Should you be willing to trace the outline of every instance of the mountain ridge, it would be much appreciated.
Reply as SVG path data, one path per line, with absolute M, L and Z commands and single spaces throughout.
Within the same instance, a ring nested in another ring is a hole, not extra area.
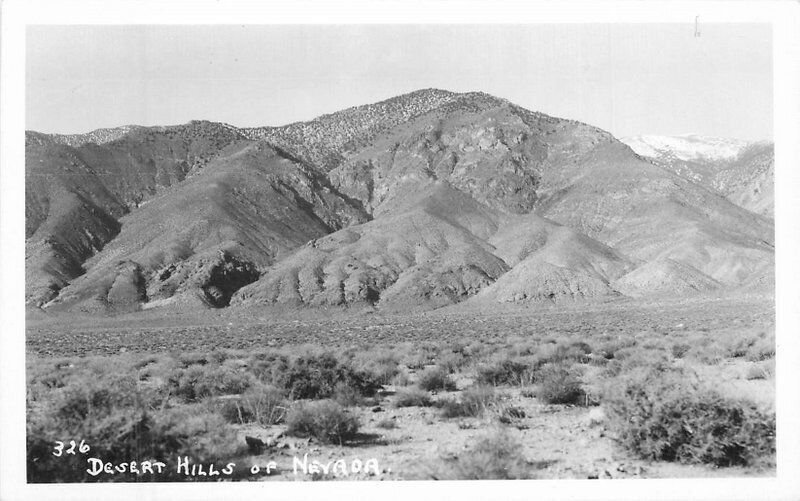
M 438 89 L 421 90 L 280 127 L 240 128 L 219 122 L 195 121 L 176 126 L 128 126 L 48 141 L 45 134 L 26 132 L 26 218 L 31 230 L 26 247 L 26 302 L 53 309 L 109 313 L 181 304 L 210 307 L 274 304 L 310 306 L 364 306 L 389 309 L 435 308 L 467 300 L 539 302 L 668 292 L 707 291 L 764 281 L 775 253 L 770 221 L 738 207 L 721 194 L 639 155 L 601 128 L 524 109 L 508 101 L 481 92 L 455 93 Z M 88 233 L 97 237 L 71 246 L 67 237 Z M 648 273 L 658 273 L 659 280 L 642 279 Z
M 659 136 L 652 135 L 625 138 L 621 139 L 641 156 L 666 169 L 724 196 L 738 206 L 770 218 L 774 218 L 774 147 L 771 141 L 748 141 L 693 135 L 669 136 Z

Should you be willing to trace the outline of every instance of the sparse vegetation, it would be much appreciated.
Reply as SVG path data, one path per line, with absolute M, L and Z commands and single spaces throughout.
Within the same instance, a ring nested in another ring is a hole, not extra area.
M 274 387 L 261 384 L 257 384 L 249 388 L 240 397 L 223 399 L 220 413 L 231 422 L 242 424 L 250 422 L 254 422 L 263 425 L 271 425 L 281 423 L 285 418 L 288 408 L 288 404 L 281 390 Z
M 506 384 L 519 385 L 531 384 L 533 378 L 533 366 L 530 364 L 518 359 L 505 359 L 496 360 L 488 364 L 484 364 L 478 367 L 477 374 L 477 383 L 495 386 Z
M 429 391 L 452 391 L 456 389 L 455 383 L 450 376 L 447 370 L 437 366 L 435 367 L 425 369 L 418 377 L 417 383 L 420 388 Z
M 223 367 L 210 364 L 206 365 L 193 364 L 185 369 L 177 369 L 169 378 L 169 384 L 173 393 L 188 402 L 198 401 L 206 397 L 212 396 L 242 394 L 252 383 L 251 378 L 246 374 L 239 372 L 227 367 Z
M 430 394 L 426 391 L 419 388 L 411 387 L 412 388 L 402 389 L 397 392 L 394 402 L 395 406 L 400 407 L 427 407 L 433 404 Z
M 285 366 L 280 372 L 274 373 L 274 383 L 286 389 L 293 398 L 302 399 L 311 399 L 330 398 L 339 387 L 341 393 L 343 387 L 351 387 L 355 393 L 364 396 L 372 396 L 381 387 L 381 383 L 373 375 L 366 372 L 357 370 L 347 363 L 340 363 L 332 353 L 328 352 L 317 355 L 313 354 L 301 355 Z
M 574 371 L 564 364 L 547 364 L 539 371 L 539 390 L 537 395 L 542 401 L 552 404 L 575 404 L 579 403 L 584 395 L 580 381 L 575 375 Z
M 177 455 L 188 455 L 200 461 L 224 461 L 242 454 L 244 445 L 237 440 L 235 432 L 218 413 L 182 407 L 164 407 L 166 395 L 161 391 L 145 388 L 138 384 L 132 374 L 106 374 L 103 379 L 86 378 L 84 372 L 76 371 L 59 391 L 29 395 L 29 409 L 27 432 L 28 482 L 78 482 L 99 480 L 86 473 L 85 459 L 80 455 L 55 457 L 54 452 L 56 441 L 64 441 L 65 437 L 77 437 L 91 445 L 92 456 L 111 462 L 144 461 L 170 461 Z M 181 480 L 171 471 L 153 480 Z M 109 478 L 113 481 L 131 481 L 129 476 L 120 475 Z
M 450 458 L 443 459 L 441 464 L 434 468 L 431 477 L 438 480 L 517 479 L 526 479 L 533 478 L 532 468 L 523 456 L 519 438 L 512 436 L 508 430 L 501 429 L 486 434 L 478 439 L 470 449 Z
M 612 426 L 619 435 L 621 443 L 636 453 L 647 459 L 712 464 L 718 466 L 751 465 L 773 456 L 775 451 L 775 415 L 760 411 L 754 404 L 724 397 L 701 384 L 682 371 L 651 369 L 628 374 L 617 392 L 613 392 L 605 401 L 612 416 Z
M 286 419 L 288 434 L 303 437 L 313 437 L 324 443 L 342 444 L 351 439 L 355 436 L 359 428 L 358 420 L 337 403 L 329 400 L 308 402 L 298 402 L 291 409 Z
M 84 481 L 74 460 L 55 463 L 42 455 L 54 440 L 80 435 L 92 444 L 92 451 L 118 461 L 135 446 L 143 454 L 174 459 L 179 454 L 220 460 L 265 452 L 268 447 L 298 447 L 300 455 L 320 448 L 323 454 L 368 443 L 408 444 L 415 453 L 425 455 L 441 431 L 457 451 L 444 457 L 437 467 L 437 478 L 518 478 L 533 474 L 540 466 L 512 461 L 508 477 L 488 464 L 493 452 L 463 437 L 492 425 L 521 431 L 551 456 L 570 461 L 549 442 L 560 441 L 567 452 L 590 419 L 610 432 L 597 440 L 604 442 L 618 437 L 631 455 L 630 460 L 678 461 L 693 465 L 741 466 L 757 472 L 774 464 L 774 417 L 767 400 L 774 378 L 774 347 L 770 333 L 741 329 L 728 336 L 709 336 L 702 331 L 682 330 L 665 338 L 666 327 L 626 337 L 615 333 L 559 335 L 551 328 L 547 335 L 491 336 L 467 343 L 444 340 L 373 347 L 350 343 L 323 349 L 311 345 L 245 349 L 224 348 L 153 354 L 122 353 L 109 356 L 31 358 L 28 370 L 29 470 L 32 481 Z M 754 401 L 730 399 L 738 387 L 714 378 L 721 370 Z M 693 385 L 692 369 L 726 392 L 706 392 L 705 385 Z M 648 370 L 665 374 L 663 385 L 640 383 Z M 428 361 L 422 369 L 408 369 L 402 362 L 412 354 Z M 567 408 L 562 404 L 598 405 L 599 409 Z M 550 428 L 550 414 L 564 430 Z M 555 471 L 542 470 L 543 476 L 552 477 Z M 613 473 L 631 477 L 630 471 Z M 531 442 L 521 444 L 529 451 Z
M 460 399 L 457 400 L 452 398 L 442 400 L 438 405 L 442 408 L 442 415 L 444 418 L 465 417 L 473 417 L 482 415 L 497 402 L 499 398 L 495 392 L 493 387 L 481 385 L 468 388 L 462 392 Z
M 376 427 L 380 428 L 385 430 L 396 429 L 398 426 L 395 420 L 386 418 L 388 419 L 383 419 L 376 424 Z

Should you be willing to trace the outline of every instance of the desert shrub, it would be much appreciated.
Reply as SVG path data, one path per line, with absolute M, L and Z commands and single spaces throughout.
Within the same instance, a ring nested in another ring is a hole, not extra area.
M 229 354 L 224 350 L 218 349 L 214 349 L 207 357 L 210 362 L 215 364 L 220 365 L 229 358 Z
M 288 356 L 272 351 L 255 353 L 251 355 L 247 362 L 249 372 L 251 373 L 260 381 L 267 384 L 272 384 L 279 379 L 281 374 L 285 373 L 290 364 Z
M 542 346 L 535 355 L 535 365 L 538 367 L 548 364 L 556 364 L 568 362 L 572 362 L 587 363 L 590 359 L 589 355 L 592 351 L 589 345 L 580 341 L 567 343 L 562 342 L 551 345 Z
M 520 407 L 504 403 L 498 407 L 497 412 L 497 416 L 499 421 L 504 424 L 511 424 L 515 420 L 525 418 L 526 414 L 524 410 Z
M 686 353 L 691 349 L 691 345 L 687 343 L 674 343 L 671 348 L 671 353 L 673 357 L 678 359 L 683 358 Z
M 341 445 L 355 436 L 359 427 L 358 420 L 337 403 L 330 400 L 320 400 L 322 401 L 296 403 L 290 410 L 286 419 L 287 429 L 286 434 L 303 437 L 311 436 L 325 443 L 337 443 Z
M 610 359 L 605 366 L 604 370 L 602 372 L 602 377 L 607 378 L 612 378 L 617 376 L 622 373 L 623 368 L 622 361 L 614 359 Z
M 431 471 L 431 478 L 442 480 L 518 479 L 532 478 L 531 467 L 523 455 L 521 441 L 518 437 L 513 437 L 508 430 L 502 429 L 489 433 L 479 438 L 470 449 L 458 455 L 445 459 Z
M 229 423 L 240 424 L 254 422 L 254 417 L 243 405 L 239 397 L 229 398 L 227 396 L 216 399 L 209 399 L 206 404 L 210 411 L 215 412 L 220 415 Z
M 696 341 L 686 355 L 687 358 L 692 358 L 705 364 L 714 365 L 719 363 L 728 358 L 729 352 L 727 348 L 709 338 L 706 338 Z
M 749 347 L 745 355 L 746 359 L 754 362 L 767 360 L 775 357 L 776 350 L 775 343 L 774 334 L 771 336 L 767 336 L 760 338 Z
M 615 358 L 608 360 L 601 375 L 606 378 L 614 377 L 639 367 L 670 366 L 673 362 L 668 353 L 663 350 L 647 350 L 640 346 L 622 348 L 616 352 Z
M 438 366 L 425 369 L 419 376 L 416 384 L 421 388 L 428 391 L 452 391 L 456 389 L 455 383 L 446 370 Z
M 201 412 L 196 409 L 188 407 L 183 407 L 168 410 L 154 415 L 152 432 L 151 436 L 153 441 L 154 455 L 166 462 L 173 460 L 175 455 L 187 455 L 195 462 L 218 463 L 223 462 L 227 459 L 245 453 L 246 445 L 238 438 L 235 430 L 227 425 L 221 417 L 211 413 Z
M 574 371 L 565 364 L 547 364 L 539 372 L 538 376 L 539 386 L 537 397 L 546 403 L 555 404 L 576 404 L 580 402 L 584 394 L 581 386 L 581 382 L 576 376 Z
M 754 363 L 749 366 L 745 374 L 745 379 L 750 380 L 760 380 L 767 379 L 772 376 L 774 372 L 774 368 L 769 363 L 764 362 L 760 363 Z
M 218 410 L 229 422 L 240 423 L 256 422 L 262 425 L 272 425 L 282 422 L 288 409 L 288 405 L 281 390 L 272 386 L 264 385 L 259 383 L 252 386 L 241 395 L 235 398 L 226 398 L 221 400 L 221 405 Z
M 365 400 L 357 389 L 353 386 L 342 382 L 337 382 L 334 388 L 332 399 L 344 407 L 356 406 L 364 404 Z
M 469 360 L 461 353 L 449 352 L 441 355 L 438 359 L 438 365 L 448 371 L 448 373 L 453 374 L 466 365 Z
M 467 345 L 464 341 L 456 340 L 454 341 L 450 341 L 447 346 L 449 350 L 453 353 L 457 354 L 466 355 Z
M 681 370 L 642 369 L 627 376 L 621 386 L 609 392 L 604 405 L 609 411 L 611 425 L 624 446 L 646 459 L 711 464 L 718 466 L 749 465 L 775 453 L 775 415 L 761 411 L 752 403 L 725 397 L 713 390 L 702 386 L 698 380 Z
M 27 477 L 29 482 L 53 482 L 186 480 L 175 475 L 174 460 L 177 455 L 188 455 L 197 461 L 220 462 L 239 455 L 244 445 L 219 414 L 211 413 L 197 407 L 171 409 L 162 407 L 163 395 L 137 386 L 134 374 L 109 375 L 105 378 L 77 380 L 45 399 L 29 403 L 27 426 Z M 165 462 L 168 466 L 161 475 L 136 477 L 127 474 L 91 476 L 86 472 L 86 456 L 81 454 L 53 456 L 55 442 L 74 438 L 84 440 L 91 448 L 87 456 L 115 463 L 152 460 Z
M 139 370 L 144 368 L 152 364 L 159 362 L 159 357 L 153 356 L 144 356 L 134 363 L 133 368 Z
M 479 358 L 486 355 L 489 350 L 486 345 L 478 341 L 475 341 L 463 347 L 461 351 L 466 357 L 471 358 Z
M 655 351 L 666 351 L 665 342 L 663 339 L 648 339 L 643 341 L 640 345 L 644 350 Z
M 625 338 L 621 338 L 609 340 L 599 345 L 594 352 L 595 354 L 610 360 L 616 358 L 616 355 L 619 350 L 636 345 L 636 340 L 631 337 L 627 337 Z
M 500 399 L 492 386 L 476 385 L 468 388 L 461 393 L 461 403 L 463 408 L 471 415 L 479 415 Z
M 187 368 L 194 365 L 204 365 L 208 364 L 209 360 L 207 355 L 203 353 L 193 352 L 189 352 L 185 353 L 179 353 L 174 357 L 182 364 L 183 368 Z
M 496 386 L 504 384 L 509 384 L 520 385 L 529 384 L 533 379 L 533 366 L 530 364 L 518 359 L 501 359 L 486 364 L 482 364 L 478 367 L 476 381 L 480 384 L 491 385 Z
M 614 353 L 614 359 L 617 360 L 622 361 L 645 352 L 640 345 L 635 345 L 633 346 L 629 346 L 617 349 Z
M 496 403 L 499 399 L 492 386 L 479 385 L 468 388 L 462 392 L 460 399 L 444 399 L 437 404 L 442 410 L 442 417 L 446 418 L 463 417 L 476 417 L 481 415 Z
M 567 345 L 567 351 L 573 353 L 579 356 L 584 356 L 589 354 L 593 352 L 592 347 L 587 343 L 583 341 L 573 341 Z
M 532 355 L 536 353 L 539 343 L 527 337 L 520 337 L 510 338 L 506 341 L 509 347 L 508 354 L 512 357 L 522 357 Z
M 413 346 L 409 352 L 407 352 L 402 361 L 409 369 L 413 369 L 415 370 L 422 369 L 426 366 L 434 363 L 439 353 L 440 348 L 436 344 L 428 342 L 417 346 Z
M 407 386 L 411 384 L 411 379 L 409 375 L 405 370 L 401 370 L 392 379 L 392 384 L 396 386 L 403 387 Z
M 363 396 L 373 396 L 377 390 L 381 388 L 381 384 L 372 374 L 354 369 L 350 364 L 340 363 L 334 355 L 328 352 L 317 355 L 311 354 L 300 356 L 293 360 L 283 372 L 276 375 L 275 382 L 278 386 L 286 389 L 293 398 L 304 399 L 310 399 L 329 398 L 334 395 L 337 385 L 345 385 L 351 387 L 359 394 Z
M 404 357 L 403 362 L 406 367 L 413 370 L 418 370 L 422 369 L 427 365 L 431 363 L 430 355 L 424 352 L 420 351 L 415 351 L 408 354 Z
M 67 359 L 59 359 L 50 361 L 31 359 L 27 365 L 26 370 L 26 379 L 29 393 L 40 390 L 44 393 L 48 393 L 53 389 L 62 388 L 67 385 L 72 376 L 79 371 L 71 360 Z
M 356 358 L 357 362 L 362 369 L 371 374 L 378 383 L 382 385 L 389 384 L 399 371 L 399 362 L 398 358 L 394 353 L 388 352 L 380 352 L 376 354 L 362 354 Z
M 192 365 L 185 369 L 180 369 L 174 372 L 169 378 L 168 384 L 174 394 L 188 402 L 197 401 L 205 397 L 222 395 L 241 394 L 253 383 L 250 377 L 245 373 L 230 368 L 210 365 Z
M 412 388 L 403 389 L 397 392 L 394 403 L 396 407 L 427 407 L 432 405 L 432 401 L 430 395 L 427 391 L 417 388 L 412 387 Z
M 379 421 L 375 426 L 381 429 L 396 429 L 398 426 L 395 419 L 386 418 Z

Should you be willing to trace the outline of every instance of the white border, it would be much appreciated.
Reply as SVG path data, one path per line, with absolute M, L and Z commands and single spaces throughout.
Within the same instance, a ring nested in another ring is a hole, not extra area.
M 674 2 L 594 1 L 590 2 L 454 1 L 339 0 L 286 2 L 224 1 L 38 1 L 6 0 L 2 5 L 2 24 L 0 106 L 0 333 L 0 476 L 0 499 L 170 499 L 221 499 L 246 497 L 252 499 L 404 499 L 409 497 L 442 499 L 533 498 L 638 500 L 643 499 L 800 499 L 800 393 L 796 385 L 800 364 L 798 331 L 800 231 L 797 222 L 800 215 L 800 29 L 800 4 L 790 1 Z M 772 22 L 775 77 L 776 204 L 778 380 L 778 476 L 773 479 L 619 480 L 600 481 L 566 480 L 447 482 L 387 482 L 171 484 L 147 485 L 29 485 L 25 484 L 24 345 L 24 216 L 25 26 L 29 24 L 319 24 L 399 23 L 595 23 L 692 22 L 698 14 L 704 22 Z

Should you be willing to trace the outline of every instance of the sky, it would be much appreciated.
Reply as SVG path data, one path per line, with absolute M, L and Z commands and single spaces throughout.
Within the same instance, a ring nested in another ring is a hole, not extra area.
M 94 26 L 28 26 L 26 49 L 26 129 L 52 133 L 76 133 L 123 125 L 172 125 L 199 119 L 225 122 L 240 127 L 288 124 L 353 106 L 375 102 L 418 89 L 432 87 L 454 91 L 483 91 L 536 111 L 600 126 L 618 137 L 646 134 L 674 135 L 686 133 L 757 140 L 773 138 L 772 43 L 771 26 L 764 24 L 700 24 L 700 37 L 696 36 L 694 23 L 679 24 L 400 25 Z

